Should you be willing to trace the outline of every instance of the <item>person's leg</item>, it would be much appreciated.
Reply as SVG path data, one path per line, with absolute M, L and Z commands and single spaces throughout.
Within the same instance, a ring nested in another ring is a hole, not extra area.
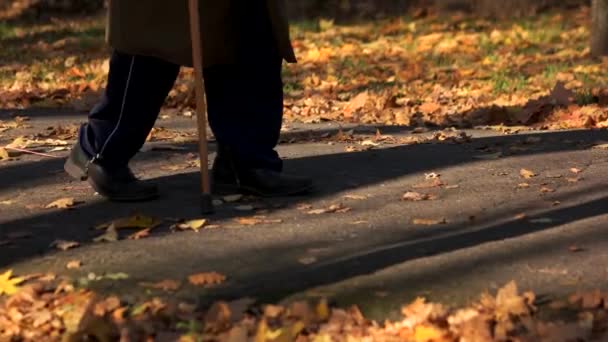
M 175 80 L 179 71 L 179 66 L 154 58 L 114 52 L 111 58 L 107 86 L 101 101 L 90 113 L 88 122 L 81 127 L 78 144 L 74 148 L 65 165 L 66 171 L 75 178 L 89 181 L 93 188 L 102 195 L 112 200 L 132 201 L 149 199 L 157 196 L 157 187 L 138 181 L 132 174 L 128 166 L 129 161 L 143 145 L 156 120 L 161 107 Z
M 246 191 L 265 196 L 275 196 L 296 194 L 309 191 L 313 183 L 307 179 L 282 174 L 282 162 L 275 149 L 279 139 L 283 113 L 283 85 L 281 77 L 282 59 L 279 54 L 265 3 L 256 1 L 240 1 L 240 27 L 236 30 L 239 34 L 239 49 L 238 62 L 234 65 L 220 65 L 206 68 L 204 73 L 208 102 L 209 122 L 218 142 L 219 147 L 218 156 L 213 168 L 214 187 L 222 191 Z
M 106 90 L 100 103 L 91 111 L 87 124 L 82 127 L 80 141 L 84 150 L 91 156 L 97 156 L 102 164 L 111 167 L 122 167 L 127 165 L 129 161 L 141 148 L 155 123 L 161 108 L 179 73 L 179 66 L 156 58 L 126 54 L 114 52 L 110 61 L 110 68 Z

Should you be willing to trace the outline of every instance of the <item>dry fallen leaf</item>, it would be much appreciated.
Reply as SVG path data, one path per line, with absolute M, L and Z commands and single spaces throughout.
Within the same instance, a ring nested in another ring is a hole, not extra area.
M 551 188 L 547 187 L 542 187 L 540 190 L 541 193 L 551 193 L 555 192 L 555 190 Z
M 317 209 L 308 211 L 307 213 L 311 215 L 317 215 L 331 213 L 344 213 L 348 212 L 352 209 L 348 207 L 346 207 L 341 203 L 339 204 L 334 204 L 329 206 L 329 207 L 322 209 Z
M 9 153 L 5 148 L 1 147 L 0 148 L 0 161 L 2 160 L 6 160 L 10 159 L 10 157 Z
M 421 193 L 408 191 L 402 196 L 402 200 L 405 201 L 419 201 L 432 200 L 436 198 L 436 196 L 429 194 L 423 194 Z
M 530 184 L 528 183 L 521 183 L 519 184 L 518 184 L 517 188 L 522 189 L 530 188 Z
M 0 275 L 0 294 L 12 295 L 19 291 L 18 285 L 22 283 L 25 279 L 18 277 L 13 277 L 12 270 L 8 270 Z
M 201 273 L 190 275 L 187 280 L 193 285 L 200 286 L 215 285 L 222 284 L 226 280 L 226 276 L 222 274 L 215 272 L 210 272 L 206 273 Z
M 192 220 L 181 223 L 176 224 L 172 226 L 172 229 L 187 230 L 192 230 L 196 232 L 198 232 L 204 227 L 208 220 L 204 219 L 198 219 L 196 220 Z
M 522 178 L 529 179 L 537 176 L 538 175 L 534 172 L 530 170 L 526 169 L 521 169 L 520 171 L 520 175 Z
M 110 226 L 103 234 L 93 239 L 94 242 L 114 242 L 118 241 L 119 237 L 118 233 L 114 226 Z
M 255 216 L 251 217 L 237 218 L 236 220 L 239 224 L 251 226 L 261 224 L 271 224 L 282 223 L 282 219 L 269 219 L 264 216 Z
M 570 171 L 571 172 L 575 174 L 578 174 L 583 172 L 583 170 L 579 168 L 571 168 Z
M 570 250 L 568 251 L 575 253 L 585 251 L 585 249 L 579 246 L 575 245 L 571 245 L 568 249 Z
M 65 209 L 69 209 L 80 203 L 74 200 L 74 198 L 63 198 L 55 201 L 45 206 L 45 208 L 50 209 L 50 208 Z
M 448 221 L 444 218 L 440 219 L 421 219 L 417 218 L 413 220 L 413 224 L 418 225 L 433 225 L 446 224 L 447 222 Z
M 599 144 L 597 145 L 596 145 L 591 148 L 596 149 L 608 150 L 608 144 Z
M 60 250 L 65 251 L 69 249 L 75 248 L 80 246 L 80 243 L 75 241 L 59 240 L 55 240 L 51 245 L 51 247 L 55 247 Z
M 138 240 L 149 236 L 150 234 L 151 228 L 145 228 L 147 229 L 140 230 L 128 236 L 128 239 L 133 240 Z
M 425 175 L 425 179 L 428 180 L 433 179 L 437 179 L 441 177 L 441 175 L 437 173 L 426 173 Z
M 96 226 L 96 229 L 105 229 L 113 225 L 115 229 L 124 229 L 129 228 L 136 229 L 153 228 L 159 225 L 161 221 L 155 218 L 149 217 L 144 215 L 137 214 L 127 217 L 121 218 Z
M 71 260 L 66 264 L 66 268 L 69 269 L 78 269 L 82 266 L 82 262 L 79 260 Z
M 364 200 L 368 199 L 368 197 L 363 195 L 348 194 L 342 197 L 345 199 L 348 200 Z
M 174 280 L 167 279 L 156 283 L 141 282 L 140 285 L 141 286 L 149 288 L 158 289 L 169 292 L 178 290 L 181 286 L 181 282 Z

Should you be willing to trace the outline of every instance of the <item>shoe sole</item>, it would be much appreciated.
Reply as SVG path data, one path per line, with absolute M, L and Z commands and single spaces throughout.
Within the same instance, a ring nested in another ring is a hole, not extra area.
M 111 201 L 116 202 L 139 202 L 153 200 L 159 197 L 158 193 L 143 194 L 138 196 L 120 196 L 112 195 L 107 192 L 96 184 L 88 177 L 86 175 L 82 169 L 69 159 L 68 159 L 64 165 L 64 169 L 66 173 L 76 180 L 81 181 L 87 181 L 92 188 L 98 193 L 105 198 Z

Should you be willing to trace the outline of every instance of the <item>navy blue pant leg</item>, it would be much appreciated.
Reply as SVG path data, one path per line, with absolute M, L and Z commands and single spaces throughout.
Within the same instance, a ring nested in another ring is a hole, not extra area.
M 110 61 L 110 68 L 106 89 L 100 102 L 89 114 L 88 123 L 81 128 L 80 141 L 82 148 L 90 155 L 99 157 L 101 163 L 109 167 L 121 167 L 127 165 L 129 160 L 137 153 L 144 143 L 156 120 L 163 104 L 174 83 L 179 71 L 179 66 L 153 57 L 137 56 L 117 52 L 113 52 Z

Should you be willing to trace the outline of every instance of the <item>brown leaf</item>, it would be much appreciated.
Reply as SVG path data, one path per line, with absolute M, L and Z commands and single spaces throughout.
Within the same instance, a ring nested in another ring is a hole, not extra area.
M 402 196 L 402 200 L 405 201 L 420 201 L 433 200 L 437 197 L 435 195 L 418 193 L 419 192 L 414 192 L 408 191 Z
M 522 189 L 530 188 L 530 184 L 528 183 L 521 183 L 519 184 L 518 184 L 517 188 Z
M 347 200 L 364 200 L 368 199 L 368 197 L 363 195 L 349 194 L 346 195 L 342 197 Z
M 431 225 L 435 225 L 446 224 L 447 222 L 448 221 L 444 218 L 440 219 L 423 219 L 417 218 L 413 220 L 413 224 L 418 225 L 426 225 L 430 226 Z
M 351 208 L 347 207 L 340 203 L 341 204 L 334 204 L 326 208 L 322 209 L 317 209 L 308 211 L 307 213 L 311 215 L 316 215 L 332 213 L 345 213 L 351 210 Z
M 352 98 L 350 101 L 344 108 L 343 112 L 345 118 L 351 118 L 355 112 L 364 107 L 367 102 L 369 98 L 369 91 L 365 91 Z
M 128 236 L 128 239 L 133 240 L 137 240 L 145 238 L 149 236 L 150 234 L 151 228 L 145 228 L 147 229 L 140 230 Z
M 114 242 L 118 241 L 119 237 L 118 233 L 114 226 L 110 226 L 103 234 L 93 239 L 94 242 Z
M 251 226 L 261 224 L 271 224 L 282 223 L 282 219 L 268 219 L 264 216 L 255 216 L 251 217 L 237 218 L 236 220 L 239 224 Z
M 578 168 L 571 168 L 570 171 L 571 172 L 575 174 L 578 174 L 583 172 L 583 170 Z
M 529 179 L 537 176 L 538 175 L 534 172 L 527 169 L 521 169 L 520 171 L 520 175 L 522 178 Z
M 148 288 L 159 289 L 165 291 L 170 292 L 178 290 L 181 286 L 181 282 L 174 280 L 167 279 L 156 283 L 143 282 L 139 285 Z
M 206 225 L 207 221 L 206 219 L 195 219 L 197 220 L 192 220 L 181 223 L 176 224 L 171 227 L 172 229 L 185 230 L 192 230 L 196 232 L 198 232 Z
M 66 264 L 66 268 L 69 269 L 78 269 L 82 266 L 82 262 L 79 260 L 71 260 Z
M 51 245 L 51 247 L 55 247 L 60 250 L 65 251 L 69 249 L 75 248 L 80 246 L 80 243 L 75 241 L 59 240 L 55 240 Z
M 547 187 L 542 187 L 540 190 L 541 193 L 551 193 L 555 192 L 555 190 L 551 188 Z
M 439 111 L 443 107 L 439 104 L 434 102 L 426 102 L 419 106 L 420 113 L 421 112 L 428 115 L 433 114 Z
M 216 272 L 210 272 L 206 273 L 200 273 L 191 275 L 187 278 L 192 285 L 201 286 L 215 285 L 222 284 L 226 280 L 226 276 Z
M 75 201 L 74 198 L 63 198 L 55 201 L 45 206 L 45 208 L 49 209 L 52 208 L 63 209 L 67 209 L 71 208 L 80 203 Z
M 581 252 L 585 251 L 585 249 L 579 246 L 575 245 L 571 245 L 568 249 L 570 252 L 574 253 Z
M 0 148 L 0 161 L 2 160 L 6 160 L 10 159 L 10 157 L 9 153 L 5 148 L 1 147 Z

